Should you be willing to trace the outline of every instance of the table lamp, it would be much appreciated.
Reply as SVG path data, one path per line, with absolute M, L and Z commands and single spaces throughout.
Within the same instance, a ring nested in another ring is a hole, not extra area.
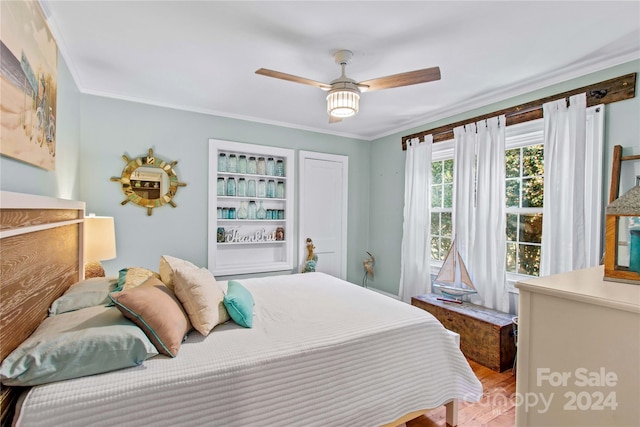
M 90 214 L 85 218 L 84 227 L 84 249 L 85 271 L 85 279 L 95 277 L 105 277 L 105 272 L 100 261 L 116 258 L 115 230 L 113 217 L 109 217 L 95 216 L 95 214 Z

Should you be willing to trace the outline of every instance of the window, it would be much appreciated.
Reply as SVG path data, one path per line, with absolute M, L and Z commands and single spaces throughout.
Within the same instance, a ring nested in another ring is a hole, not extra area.
M 538 276 L 540 267 L 544 171 L 544 156 L 542 119 L 507 127 L 505 159 L 505 199 L 507 211 L 506 226 L 506 268 L 508 274 Z M 434 144 L 432 165 L 431 218 L 431 252 L 432 266 L 439 269 L 453 238 L 452 210 L 453 194 L 453 140 Z
M 443 261 L 451 244 L 452 236 L 452 214 L 453 192 L 453 158 L 449 158 L 441 160 L 432 160 L 431 211 L 431 259 Z
M 505 234 L 507 279 L 515 282 L 519 275 L 539 276 L 542 245 L 543 192 L 544 184 L 544 119 L 538 119 L 506 127 L 505 156 L 505 178 L 506 226 Z M 431 255 L 432 274 L 438 272 L 453 237 L 452 215 L 453 171 L 453 140 L 438 143 L 433 146 L 432 176 Z M 601 256 L 602 218 L 602 164 L 604 116 L 602 106 L 595 106 L 587 109 L 587 154 L 586 158 L 588 174 L 586 178 L 586 216 L 587 230 L 591 230 L 591 236 L 586 242 L 591 265 L 597 265 Z
M 506 269 L 508 273 L 515 273 L 533 276 L 539 276 L 542 239 L 542 217 L 544 174 L 544 149 L 542 144 L 514 148 L 506 150 L 505 157 L 506 194 L 505 199 L 507 212 L 506 225 Z

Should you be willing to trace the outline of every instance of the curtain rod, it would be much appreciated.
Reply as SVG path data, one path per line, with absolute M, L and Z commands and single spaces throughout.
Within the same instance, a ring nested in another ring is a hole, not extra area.
M 587 94 L 587 106 L 610 103 L 628 99 L 635 97 L 636 73 L 632 73 L 586 86 L 504 109 L 490 113 L 408 135 L 401 138 L 403 152 L 407 149 L 407 141 L 416 138 L 422 139 L 425 135 L 432 134 L 434 143 L 453 139 L 453 128 L 504 114 L 506 118 L 506 125 L 508 126 L 536 119 L 542 118 L 542 107 L 544 103 L 572 96 L 583 92 Z

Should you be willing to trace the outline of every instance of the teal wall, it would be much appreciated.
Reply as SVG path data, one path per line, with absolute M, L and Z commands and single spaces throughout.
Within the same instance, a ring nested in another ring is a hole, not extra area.
M 628 73 L 640 71 L 640 61 L 636 61 L 442 120 L 369 142 L 347 138 L 112 99 L 80 94 L 64 61 L 60 57 L 58 75 L 58 104 L 56 170 L 49 172 L 9 158 L 0 157 L 0 189 L 86 201 L 88 212 L 115 217 L 118 258 L 103 263 L 108 274 L 116 274 L 121 267 L 141 266 L 157 270 L 161 254 L 178 256 L 203 266 L 207 265 L 208 142 L 210 138 L 343 155 L 349 156 L 349 199 L 347 265 L 347 280 L 359 284 L 362 278 L 362 261 L 367 250 L 376 255 L 376 277 L 368 285 L 391 294 L 397 294 L 400 272 L 405 155 L 400 144 L 402 136 L 440 125 L 468 118 Z M 145 209 L 130 205 L 121 206 L 123 195 L 117 183 L 110 181 L 110 177 L 120 175 L 124 165 L 121 156 L 138 157 L 150 149 L 167 160 L 177 160 L 176 170 L 181 181 L 189 185 L 179 189 L 176 199 L 177 208 L 161 207 L 148 217 Z M 606 199 L 609 181 L 612 145 L 625 146 L 625 154 L 640 154 L 640 98 L 636 98 L 608 105 L 606 109 L 606 147 L 603 189 Z M 639 174 L 638 165 L 623 165 L 623 189 L 630 186 L 634 175 Z
M 402 234 L 404 195 L 404 175 L 405 153 L 401 148 L 401 140 L 402 136 L 490 113 L 505 108 L 566 91 L 633 72 L 640 73 L 640 61 L 634 61 L 622 65 L 591 74 L 543 89 L 431 123 L 375 140 L 371 146 L 371 184 L 369 248 L 376 257 L 376 273 L 375 280 L 369 282 L 370 286 L 395 295 L 398 293 L 400 274 L 400 254 Z M 607 105 L 605 109 L 605 148 L 603 182 L 604 199 L 608 200 L 609 179 L 611 174 L 612 148 L 615 144 L 624 146 L 624 155 L 640 154 L 640 96 L 635 98 Z M 634 164 L 623 164 L 623 169 L 621 190 L 628 189 L 635 176 L 640 174 L 639 161 Z
M 128 266 L 141 266 L 157 270 L 160 256 L 166 254 L 189 260 L 200 266 L 207 266 L 208 196 L 208 142 L 210 138 L 295 149 L 306 150 L 349 156 L 349 187 L 347 261 L 347 277 L 349 281 L 359 282 L 362 270 L 361 259 L 367 248 L 369 189 L 369 143 L 365 141 L 251 122 L 165 108 L 95 96 L 86 95 L 82 97 L 81 156 L 81 199 L 87 202 L 87 212 L 115 217 L 118 258 L 114 260 L 102 262 L 108 273 L 115 273 L 120 268 Z M 179 189 L 175 198 L 177 208 L 166 206 L 154 209 L 152 217 L 147 216 L 146 209 L 130 204 L 121 206 L 124 196 L 118 183 L 109 181 L 111 176 L 119 176 L 125 164 L 121 157 L 125 153 L 130 159 L 144 155 L 153 147 L 154 154 L 166 160 L 177 160 L 176 171 L 181 182 L 185 182 L 187 186 Z M 294 259 L 298 265 L 296 253 Z

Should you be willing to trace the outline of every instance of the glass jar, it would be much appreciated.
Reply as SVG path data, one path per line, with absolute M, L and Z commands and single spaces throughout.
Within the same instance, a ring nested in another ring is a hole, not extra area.
M 237 219 L 245 219 L 249 216 L 248 215 L 247 205 L 245 201 L 241 202 L 237 213 Z
M 241 197 L 246 197 L 247 195 L 247 184 L 245 178 L 239 178 L 237 188 L 237 195 Z
M 257 187 L 257 197 L 266 197 L 266 183 L 264 179 L 260 179 L 258 182 Z
M 217 217 L 218 219 L 222 219 L 222 209 L 223 208 L 219 207 L 217 209 Z
M 272 176 L 275 175 L 275 163 L 274 158 L 270 157 L 269 157 L 266 162 L 266 175 Z
M 223 207 L 222 210 L 222 219 L 228 219 L 229 215 L 229 209 L 227 207 Z
M 236 209 L 234 208 L 229 208 L 229 219 L 236 219 Z
M 257 174 L 261 175 L 265 175 L 266 173 L 266 165 L 265 158 L 263 157 L 259 157 L 257 160 Z
M 247 192 L 247 196 L 250 197 L 256 197 L 257 193 L 256 188 L 256 181 L 252 179 L 248 181 Z
M 226 172 L 227 170 L 227 158 L 225 153 L 221 153 L 219 154 L 218 163 L 218 171 L 221 172 Z
M 271 209 L 267 209 L 266 212 L 266 219 L 269 220 L 273 219 L 273 210 Z
M 284 210 L 278 210 L 278 219 L 284 219 Z
M 275 198 L 276 194 L 276 185 L 274 180 L 268 180 L 267 185 L 266 193 L 266 197 L 271 198 Z
M 279 181 L 277 182 L 276 193 L 276 197 L 279 198 L 285 198 L 285 188 L 284 183 L 283 181 Z
M 260 206 L 257 211 L 256 215 L 257 219 L 266 219 L 266 211 L 264 207 L 263 208 L 263 203 L 264 202 L 260 201 Z
M 235 196 L 236 194 L 236 183 L 235 178 L 231 177 L 227 179 L 227 196 Z
M 257 174 L 257 163 L 256 158 L 252 156 L 251 158 L 250 156 L 247 165 L 247 173 L 252 174 Z
M 275 175 L 280 177 L 284 177 L 284 165 L 283 160 L 277 160 L 275 168 Z
M 221 177 L 220 176 L 217 180 L 217 195 L 220 196 L 225 196 L 226 194 L 226 186 L 225 179 Z
M 217 242 L 220 243 L 224 243 L 225 241 L 225 231 L 223 227 L 218 227 L 217 230 Z
M 257 207 L 255 201 L 251 201 L 249 202 L 248 211 L 248 219 L 252 220 L 256 219 L 257 213 Z
M 237 172 L 237 158 L 235 154 L 231 154 L 229 155 L 228 164 L 228 172 L 235 173 Z
M 238 165 L 238 172 L 242 174 L 246 174 L 247 172 L 247 160 L 246 155 L 241 155 L 239 156 Z

